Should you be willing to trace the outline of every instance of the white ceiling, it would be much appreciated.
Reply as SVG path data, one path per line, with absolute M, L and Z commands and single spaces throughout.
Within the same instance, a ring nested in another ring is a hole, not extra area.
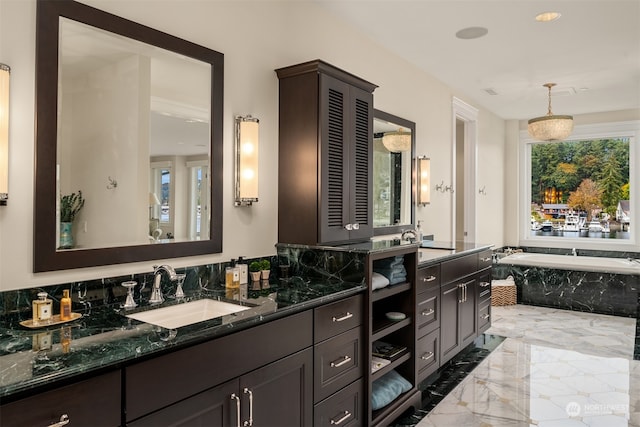
M 640 108 L 640 0 L 563 0 L 551 1 L 529 0 L 311 0 L 318 3 L 380 44 L 437 78 L 474 105 L 484 107 L 504 119 L 526 119 L 547 114 L 547 89 L 541 85 L 548 82 L 558 83 L 552 91 L 553 114 L 582 114 Z M 467 27 L 486 27 L 489 33 L 480 39 L 462 40 L 455 37 L 456 32 Z M 560 19 L 547 23 L 535 22 L 534 15 L 547 11 L 556 11 L 562 14 Z M 492 89 L 497 95 L 487 94 L 486 89 Z

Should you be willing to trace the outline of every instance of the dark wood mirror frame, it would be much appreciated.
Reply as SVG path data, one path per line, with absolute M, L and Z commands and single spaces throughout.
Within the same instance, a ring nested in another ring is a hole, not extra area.
M 37 4 L 36 57 L 36 125 L 34 215 L 34 272 L 40 272 L 191 256 L 222 252 L 223 142 L 223 89 L 224 55 L 218 52 L 131 21 L 71 0 L 39 0 Z M 58 41 L 60 16 L 209 63 L 212 67 L 210 123 L 211 131 L 210 168 L 211 181 L 210 240 L 196 241 L 60 251 L 56 250 L 56 157 L 57 135 L 58 69 Z
M 374 109 L 374 119 L 377 118 L 392 123 L 396 124 L 411 131 L 411 175 L 412 179 L 411 186 L 411 224 L 406 224 L 394 226 L 388 226 L 374 227 L 374 235 L 382 235 L 400 233 L 405 230 L 415 228 L 415 174 L 415 152 L 416 130 L 416 126 L 414 122 L 408 120 L 380 110 Z

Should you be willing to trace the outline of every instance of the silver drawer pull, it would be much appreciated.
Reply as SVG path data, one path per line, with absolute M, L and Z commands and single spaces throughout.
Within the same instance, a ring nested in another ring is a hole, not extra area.
M 491 257 L 486 257 L 488 258 L 481 258 L 480 260 L 483 262 L 487 262 L 491 260 Z
M 425 353 L 425 355 L 421 356 L 421 359 L 424 360 L 428 360 L 434 357 L 434 352 L 427 352 L 429 353 Z
M 252 391 L 247 388 L 244 388 L 243 393 L 249 395 L 249 419 L 245 421 L 244 420 L 243 426 L 248 427 L 254 426 L 253 425 L 253 396 Z
M 431 276 L 423 278 L 423 282 L 430 282 L 435 280 L 438 278 L 435 276 L 431 275 Z
M 330 364 L 331 367 L 336 367 L 336 368 L 344 365 L 348 363 L 352 360 L 351 357 L 347 356 L 344 356 L 341 360 L 332 362 Z
M 490 316 L 491 315 L 487 314 L 480 317 L 484 320 L 486 320 L 490 318 Z
M 240 398 L 234 392 L 230 397 L 231 400 L 236 400 L 236 413 L 237 427 L 240 427 L 241 423 L 241 417 Z
M 353 314 L 349 312 L 346 312 L 346 314 L 340 317 L 333 317 L 332 320 L 334 322 L 341 322 L 348 319 L 353 317 Z
M 429 316 L 435 313 L 434 309 L 429 309 L 429 311 L 424 311 L 421 313 L 423 317 L 424 316 Z
M 481 287 L 485 287 L 490 286 L 490 282 L 481 282 L 480 285 Z
M 70 420 L 67 414 L 63 414 L 60 418 L 60 421 L 49 425 L 49 427 L 61 427 L 67 425 L 70 421 Z
M 345 410 L 343 415 L 338 419 L 331 419 L 330 422 L 331 425 L 338 425 L 345 421 L 346 420 L 351 417 L 351 413 L 350 412 Z

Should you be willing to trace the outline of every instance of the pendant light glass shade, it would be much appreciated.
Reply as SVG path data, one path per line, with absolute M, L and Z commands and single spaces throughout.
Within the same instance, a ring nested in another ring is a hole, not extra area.
M 563 140 L 570 136 L 573 129 L 573 117 L 569 115 L 553 115 L 551 108 L 551 89 L 556 83 L 548 83 L 542 86 L 547 87 L 549 92 L 548 111 L 547 115 L 531 119 L 528 122 L 528 133 L 535 139 L 543 141 L 556 141 Z
M 384 133 L 382 138 L 382 142 L 386 149 L 391 152 L 397 153 L 411 150 L 411 132 L 406 132 L 401 129 L 397 131 Z

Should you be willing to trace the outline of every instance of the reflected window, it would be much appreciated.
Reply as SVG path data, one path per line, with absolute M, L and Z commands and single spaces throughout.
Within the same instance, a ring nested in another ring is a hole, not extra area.
M 193 240 L 198 240 L 202 238 L 208 238 L 209 231 L 208 226 L 208 210 L 207 212 L 209 190 L 208 185 L 208 162 L 204 161 L 187 162 L 190 177 L 189 184 L 189 210 L 190 214 L 188 228 L 189 226 L 189 237 Z
M 169 164 L 162 164 L 163 162 L 153 163 L 151 170 L 151 187 L 150 192 L 155 194 L 158 198 L 159 204 L 155 204 L 152 208 L 153 218 L 158 218 L 161 225 L 170 225 L 172 222 L 171 208 L 172 202 L 171 196 L 172 190 L 171 180 L 172 182 L 171 165 Z

